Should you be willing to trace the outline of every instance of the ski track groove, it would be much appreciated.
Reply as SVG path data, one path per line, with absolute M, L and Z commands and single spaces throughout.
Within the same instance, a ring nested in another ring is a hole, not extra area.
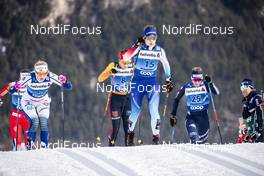
M 264 171 L 264 165 L 254 162 L 246 158 L 241 157 L 232 153 L 225 151 L 215 151 L 216 153 L 220 155 L 225 155 L 223 156 L 228 157 L 239 162 L 241 162 L 252 167 L 254 167 L 262 171 L 263 173 Z
M 64 150 L 60 152 L 64 152 L 63 153 L 78 161 L 80 161 L 88 168 L 93 170 L 100 175 L 111 175 L 116 176 L 114 175 L 123 176 L 137 175 L 135 172 L 126 166 L 112 159 L 108 158 L 104 155 L 90 150 L 81 150 L 77 149 L 79 150 Z
M 58 150 L 58 152 L 60 152 L 79 162 L 83 163 L 87 168 L 92 170 L 99 174 L 100 175 L 104 176 L 107 175 L 111 175 L 115 176 L 113 174 L 106 170 L 102 167 L 97 164 L 91 160 L 89 160 L 86 158 L 70 150 L 64 149 L 62 150 Z
M 212 162 L 222 166 L 228 169 L 232 170 L 241 175 L 249 176 L 247 175 L 254 176 L 264 176 L 264 172 L 263 172 L 260 174 L 255 171 L 256 170 L 260 170 L 256 167 L 252 168 L 247 167 L 247 165 L 245 162 L 244 164 L 239 160 L 237 160 L 235 161 L 241 163 L 245 166 L 246 164 L 246 167 L 242 167 L 236 163 L 229 160 L 233 160 L 233 158 L 229 157 L 224 157 L 220 155 L 215 154 L 211 151 L 210 150 L 210 154 L 208 154 L 209 150 L 205 151 L 208 153 L 204 153 L 206 152 L 202 150 L 197 148 L 192 148 L 196 150 L 187 150 L 183 148 L 185 147 L 181 147 L 182 151 L 194 155 Z M 178 145 L 177 148 L 179 147 Z M 244 159 L 243 157 L 242 159 Z
M 113 159 L 109 158 L 105 155 L 97 152 L 96 151 L 88 150 L 82 150 L 80 151 L 85 152 L 90 154 L 97 158 L 103 160 L 101 161 L 107 162 L 107 163 L 115 168 L 116 168 L 127 175 L 137 175 L 134 170 L 133 170 L 117 161 Z

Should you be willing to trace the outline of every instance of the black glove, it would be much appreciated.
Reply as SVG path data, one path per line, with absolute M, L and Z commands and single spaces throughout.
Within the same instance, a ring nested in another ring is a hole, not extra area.
M 114 74 L 118 72 L 117 68 L 115 67 L 114 66 L 111 70 L 111 74 L 112 73 Z
M 171 78 L 167 79 L 169 80 L 166 80 L 165 84 L 167 93 L 170 93 L 173 89 L 173 84 L 171 80 Z
M 145 41 L 143 36 L 139 37 L 135 43 L 136 48 L 137 47 L 144 43 Z
M 171 116 L 170 119 L 170 124 L 172 127 L 176 126 L 177 122 L 177 120 L 176 116 Z
M 211 77 L 210 76 L 206 74 L 205 77 L 205 82 L 207 83 L 211 83 L 212 81 Z

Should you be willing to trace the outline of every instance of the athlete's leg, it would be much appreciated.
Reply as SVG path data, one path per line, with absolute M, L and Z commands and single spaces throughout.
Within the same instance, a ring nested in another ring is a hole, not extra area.
M 49 133 L 48 130 L 48 120 L 50 112 L 50 106 L 49 102 L 45 101 L 44 102 L 38 105 L 37 106 L 36 110 L 38 114 L 40 121 L 40 126 L 41 132 L 40 136 L 41 140 L 41 147 L 43 148 L 47 148 L 48 146 Z
M 129 132 L 135 131 L 134 130 L 134 129 L 136 125 L 137 120 L 141 111 L 142 101 L 145 93 L 143 89 L 142 92 L 139 87 L 140 86 L 136 86 L 136 88 L 131 90 L 131 97 L 130 95 L 131 101 L 131 115 L 129 117 Z
M 192 116 L 188 114 L 186 118 L 185 124 L 186 122 L 186 128 L 187 132 L 192 144 L 196 144 L 199 139 L 199 136 L 197 128 L 195 121 Z
M 115 144 L 119 129 L 120 125 L 121 115 L 122 107 L 122 103 L 119 101 L 122 101 L 121 95 L 112 94 L 110 102 L 110 108 L 112 123 L 112 132 L 109 143 L 109 146 L 114 146 Z
M 131 113 L 131 106 L 130 97 L 128 94 L 126 97 L 126 101 L 123 112 L 122 117 L 123 122 L 123 126 L 125 137 L 124 135 L 125 140 L 125 144 L 126 146 L 128 145 L 127 141 L 128 137 L 128 123 L 129 117 Z
M 195 119 L 197 119 L 196 121 L 197 131 L 198 129 L 199 140 L 197 142 L 198 144 L 202 144 L 206 142 L 208 138 L 209 130 L 209 119 L 207 113 L 205 113 L 200 116 Z
M 153 85 L 151 90 L 147 92 L 148 101 L 148 105 L 151 116 L 151 125 L 153 136 L 158 136 L 160 132 L 160 119 L 159 110 L 158 112 L 159 107 L 160 93 L 158 85 Z

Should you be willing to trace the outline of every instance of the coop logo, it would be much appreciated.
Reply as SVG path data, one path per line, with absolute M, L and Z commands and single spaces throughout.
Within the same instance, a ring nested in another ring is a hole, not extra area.
M 151 51 L 140 51 L 139 56 L 140 58 L 149 59 L 159 59 L 161 55 L 160 52 L 157 52 L 153 51 L 155 52 Z
M 140 74 L 146 76 L 152 76 L 153 74 L 153 72 L 140 71 Z
M 201 110 L 205 107 L 203 106 L 191 106 L 190 109 L 193 110 Z

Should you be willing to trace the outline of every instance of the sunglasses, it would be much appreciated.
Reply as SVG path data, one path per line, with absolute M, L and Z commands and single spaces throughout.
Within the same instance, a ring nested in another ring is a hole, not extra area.
M 243 91 L 247 88 L 249 87 L 246 85 L 241 85 L 240 88 L 241 91 Z
M 148 36 L 147 35 L 146 40 L 156 40 L 158 38 L 155 36 Z
M 195 82 L 201 82 L 203 80 L 199 78 L 192 78 L 192 81 Z

